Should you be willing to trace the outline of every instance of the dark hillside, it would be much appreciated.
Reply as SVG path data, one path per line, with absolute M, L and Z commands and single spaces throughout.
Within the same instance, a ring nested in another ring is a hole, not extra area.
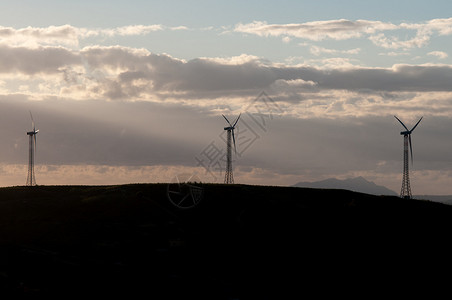
M 167 184 L 141 184 L 114 186 L 60 186 L 14 187 L 0 189 L 0 289 L 3 294 L 25 294 L 58 296 L 96 294 L 103 296 L 141 294 L 158 299 L 267 299 L 286 299 L 280 295 L 287 292 L 303 295 L 308 291 L 315 292 L 320 296 L 332 293 L 356 294 L 362 288 L 374 294 L 398 287 L 404 296 L 407 290 L 402 281 L 417 289 L 433 279 L 447 279 L 436 275 L 449 270 L 449 230 L 452 226 L 452 206 L 426 201 L 375 196 L 343 190 L 324 190 L 297 188 L 236 185 L 204 185 L 204 198 L 196 208 L 181 211 L 169 202 L 166 195 Z

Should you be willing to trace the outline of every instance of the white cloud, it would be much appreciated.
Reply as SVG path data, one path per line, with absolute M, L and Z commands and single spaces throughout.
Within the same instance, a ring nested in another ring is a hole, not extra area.
M 440 35 L 451 35 L 452 33 L 452 18 L 447 18 L 449 19 L 435 19 L 428 21 L 426 25 L 425 26 L 427 30 L 433 30 L 437 31 Z
M 102 29 L 77 27 L 69 25 L 42 27 L 29 27 L 17 29 L 10 27 L 4 27 L 0 26 L 0 42 L 12 46 L 19 46 L 36 47 L 48 45 L 63 45 L 71 47 L 78 47 L 80 40 L 88 38 L 103 36 L 111 38 L 117 36 L 129 36 L 146 35 L 152 32 L 166 30 L 187 30 L 187 26 L 168 27 L 158 24 L 153 25 L 132 25 L 113 28 L 100 28 Z
M 247 63 L 257 62 L 258 63 L 263 61 L 263 59 L 259 57 L 252 55 L 244 54 L 242 54 L 238 56 L 226 57 L 201 57 L 200 59 L 207 61 L 224 65 L 239 65 Z
M 237 24 L 234 29 L 235 32 L 238 32 L 254 34 L 261 36 L 290 36 L 317 41 L 328 39 L 341 40 L 361 37 L 364 33 L 368 34 L 383 30 L 392 30 L 397 28 L 394 24 L 377 21 L 358 20 L 356 21 L 341 19 L 339 20 L 321 21 L 293 24 L 268 24 L 265 22 L 256 21 L 246 24 Z
M 327 39 L 336 40 L 343 40 L 357 38 L 367 38 L 373 42 L 377 46 L 389 49 L 402 49 L 419 48 L 427 45 L 434 34 L 441 35 L 448 35 L 452 34 L 452 18 L 447 19 L 434 19 L 421 23 L 407 23 L 395 24 L 386 22 L 365 20 L 359 20 L 353 21 L 344 19 L 290 24 L 267 24 L 266 22 L 256 21 L 246 24 L 238 23 L 233 30 L 236 32 L 252 34 L 265 37 L 272 36 L 279 36 L 305 39 L 315 41 L 319 41 Z M 406 36 L 406 30 L 411 31 L 416 31 L 414 37 L 407 39 L 402 39 L 401 36 Z M 387 31 L 391 31 L 393 35 L 387 37 Z
M 100 36 L 102 35 L 110 37 L 118 36 L 122 36 L 145 35 L 151 32 L 156 31 L 160 31 L 164 29 L 163 25 L 156 24 L 158 25 L 133 25 L 114 28 L 106 29 L 92 29 L 80 28 L 80 38 L 90 37 L 95 36 Z
M 390 37 L 385 36 L 382 32 L 376 35 L 370 36 L 369 39 L 376 45 L 383 48 L 390 49 L 402 49 L 419 48 L 427 45 L 430 40 L 430 35 L 419 31 L 414 38 L 407 40 L 399 40 L 399 38 L 394 36 Z
M 427 54 L 431 56 L 435 56 L 441 59 L 444 59 L 448 57 L 448 54 L 446 52 L 440 51 L 434 51 L 427 53 Z
M 417 32 L 413 38 L 405 40 L 400 40 L 397 36 L 387 37 L 382 33 L 379 33 L 370 37 L 370 40 L 377 45 L 385 48 L 394 49 L 400 49 L 419 48 L 424 46 L 428 44 L 431 38 L 434 34 L 443 35 L 448 35 L 452 34 L 452 17 L 447 19 L 433 19 L 423 23 L 402 23 L 398 25 L 398 29 L 414 30 Z
M 0 27 L 0 42 L 12 46 L 17 46 L 22 45 L 33 46 L 55 44 L 59 44 L 71 46 L 77 46 L 80 32 L 78 28 L 68 25 L 64 25 L 62 26 L 51 26 L 44 28 L 32 27 L 28 27 L 20 29 L 16 29 L 9 27 Z
M 384 56 L 390 56 L 394 57 L 397 56 L 406 56 L 411 54 L 408 52 L 396 52 L 392 51 L 390 52 L 380 53 L 377 55 Z
M 289 43 L 292 39 L 290 37 L 286 36 L 282 38 L 282 41 L 285 43 Z
M 322 54 L 350 54 L 354 55 L 359 53 L 361 50 L 362 49 L 358 48 L 348 50 L 344 50 L 330 49 L 313 45 L 310 48 L 310 52 L 314 55 L 318 56 Z
M 307 81 L 300 79 L 295 79 L 293 80 L 279 80 L 277 81 L 282 81 L 286 83 L 287 85 L 292 86 L 302 87 L 311 86 L 315 86 L 316 84 L 315 82 L 311 81 Z
M 189 28 L 185 26 L 177 26 L 175 27 L 171 27 L 168 29 L 173 30 L 189 30 Z

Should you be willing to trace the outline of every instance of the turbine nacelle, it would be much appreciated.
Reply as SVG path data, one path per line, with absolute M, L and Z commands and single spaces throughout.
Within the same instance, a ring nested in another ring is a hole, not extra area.
M 38 133 L 40 131 L 38 130 L 34 130 L 26 133 L 28 134 L 26 135 L 34 135 Z
M 224 130 L 234 130 L 237 123 L 241 115 L 240 113 L 239 115 L 235 121 L 233 125 L 231 124 L 227 118 L 223 115 L 222 115 L 226 121 L 229 125 L 229 127 L 224 127 Z
M 234 130 L 235 130 L 235 127 L 241 115 L 240 113 L 239 115 L 233 124 L 231 124 L 227 118 L 223 115 L 222 115 L 229 125 L 228 127 L 224 127 L 224 131 L 225 130 L 229 132 L 232 132 L 232 136 L 234 145 L 235 152 L 236 150 L 236 146 Z
M 416 124 L 415 124 L 411 130 L 409 130 L 401 120 L 395 116 L 394 116 L 398 121 L 406 130 L 399 133 L 405 137 L 408 137 L 408 142 L 410 150 L 411 157 L 411 161 L 413 164 L 413 152 L 412 147 L 411 134 L 418 125 L 422 119 L 423 118 L 422 116 Z
M 36 185 L 36 182 L 34 172 L 34 158 L 36 151 L 36 137 L 39 130 L 36 129 L 35 124 L 30 110 L 30 114 L 32 125 L 32 130 L 27 132 L 27 134 L 30 138 L 29 139 L 29 161 L 28 170 L 27 181 L 26 186 L 31 186 Z
M 399 134 L 404 135 L 410 135 L 418 125 L 423 118 L 422 116 L 419 120 L 411 130 L 409 130 L 401 120 L 395 116 L 394 116 L 399 122 L 406 130 L 407 131 L 403 131 Z
M 29 111 L 32 123 L 33 131 L 31 131 L 27 132 L 27 135 L 35 135 L 39 132 L 39 128 L 38 130 L 36 130 L 34 121 L 31 111 L 30 112 Z

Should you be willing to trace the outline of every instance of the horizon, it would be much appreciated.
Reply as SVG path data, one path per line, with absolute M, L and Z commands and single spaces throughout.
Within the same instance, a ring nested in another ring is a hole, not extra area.
M 196 174 L 204 182 L 222 183 L 224 179 L 226 143 L 223 114 L 232 121 L 241 113 L 236 132 L 238 154 L 233 156 L 234 182 L 240 184 L 290 186 L 300 182 L 314 182 L 330 178 L 343 179 L 360 177 L 399 193 L 402 182 L 403 156 L 403 128 L 394 115 L 411 129 L 422 116 L 422 121 L 412 135 L 414 163 L 409 165 L 412 195 L 452 195 L 452 165 L 450 129 L 452 125 L 452 19 L 447 15 L 452 9 L 452 2 L 392 1 L 246 1 L 86 1 L 67 3 L 50 0 L 38 2 L 26 0 L 7 4 L 1 12 L 0 37 L 0 186 L 19 186 L 27 183 L 28 139 L 26 132 L 31 129 L 30 110 L 38 130 L 35 164 L 35 176 L 37 185 L 104 185 L 169 182 L 179 174 Z

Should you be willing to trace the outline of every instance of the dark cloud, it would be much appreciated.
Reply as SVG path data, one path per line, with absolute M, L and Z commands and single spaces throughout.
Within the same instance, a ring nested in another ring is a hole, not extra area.
M 312 80 L 318 82 L 319 86 L 331 89 L 364 90 L 366 89 L 378 91 L 452 91 L 452 86 L 447 83 L 452 81 L 452 68 L 449 66 L 422 66 L 400 65 L 390 69 L 371 69 L 335 70 L 318 75 L 313 75 L 312 79 L 308 77 L 304 80 Z
M 108 55 L 104 57 L 97 57 L 100 61 L 87 60 L 95 66 L 100 65 L 112 67 L 120 67 L 124 69 L 119 75 L 111 79 L 116 82 L 115 88 L 119 87 L 125 96 L 135 96 L 142 93 L 174 92 L 174 96 L 192 97 L 216 97 L 220 95 L 248 95 L 252 91 L 268 89 L 273 85 L 282 81 L 288 81 L 301 80 L 307 83 L 299 87 L 298 91 L 305 91 L 314 89 L 365 91 L 401 92 L 414 91 L 418 92 L 431 91 L 451 91 L 452 70 L 451 66 L 425 66 L 399 65 L 389 69 L 371 68 L 336 69 L 328 70 L 311 67 L 272 66 L 256 60 L 237 64 L 226 64 L 203 59 L 195 59 L 187 62 L 178 60 L 165 55 L 151 54 L 134 59 L 114 59 L 112 66 L 107 63 L 113 59 Z M 149 85 L 136 86 L 137 79 L 149 81 Z M 130 53 L 125 53 L 115 50 L 115 55 L 130 57 Z M 288 89 L 297 91 L 297 86 L 289 86 Z M 119 92 L 114 90 L 115 96 Z
M 60 68 L 65 68 L 68 66 L 76 64 L 80 64 L 80 57 L 76 54 L 64 48 L 58 47 L 41 47 L 37 48 L 15 47 L 11 47 L 3 45 L 0 45 L 0 73 L 11 73 L 13 74 L 17 72 L 29 75 L 33 75 L 39 73 L 51 74 L 60 72 Z
M 345 90 L 361 92 L 417 92 L 452 91 L 452 67 L 448 65 L 396 65 L 392 68 L 346 68 L 324 69 L 308 66 L 297 67 L 289 66 L 278 66 L 256 58 L 251 58 L 238 63 L 228 63 L 223 60 L 207 59 L 180 60 L 164 54 L 154 54 L 147 51 L 121 47 L 88 47 L 79 52 L 59 47 L 42 47 L 38 48 L 10 47 L 2 45 L 0 49 L 0 73 L 21 73 L 29 75 L 61 73 L 62 82 L 66 88 L 83 83 L 86 89 L 92 91 L 91 97 L 130 100 L 153 97 L 196 98 L 211 98 L 233 96 L 249 96 L 260 91 L 278 87 L 281 92 L 285 92 L 282 98 L 287 97 L 292 92 L 297 99 L 303 98 L 303 93 L 314 93 L 324 90 Z

